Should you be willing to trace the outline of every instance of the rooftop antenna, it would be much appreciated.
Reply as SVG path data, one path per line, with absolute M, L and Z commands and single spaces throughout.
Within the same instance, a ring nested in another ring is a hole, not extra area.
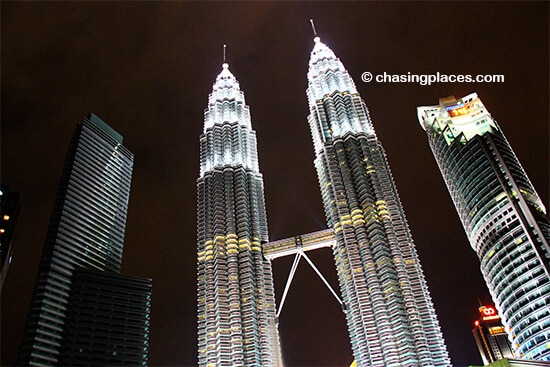
M 320 41 L 320 39 L 317 33 L 314 23 L 313 19 L 310 19 L 310 21 L 312 28 L 314 36 L 314 40 L 316 43 Z
M 313 19 L 310 19 L 310 21 L 312 28 L 314 36 L 315 37 L 317 37 L 318 36 L 315 28 L 314 21 Z
M 225 70 L 226 68 L 227 70 L 228 66 L 226 59 L 226 44 L 224 44 L 223 47 L 223 62 L 222 66 Z
M 479 297 L 478 296 L 478 300 L 480 307 L 484 307 L 484 306 Z

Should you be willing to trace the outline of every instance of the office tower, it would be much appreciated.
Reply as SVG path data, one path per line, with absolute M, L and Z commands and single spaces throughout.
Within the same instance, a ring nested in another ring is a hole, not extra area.
M 94 270 L 79 270 L 74 273 L 68 305 L 67 327 L 65 333 L 65 343 L 61 365 L 100 366 L 113 366 L 124 365 L 143 366 L 147 365 L 152 283 L 150 279 L 142 279 Z
M 529 359 L 550 361 L 550 254 L 549 239 L 550 227 L 545 208 L 499 126 L 476 94 L 476 92 L 457 100 L 453 96 L 441 99 L 436 106 L 418 107 L 418 120 L 427 134 L 429 143 L 471 245 L 478 257 L 482 273 L 518 357 Z
M 477 346 L 484 364 L 487 365 L 498 360 L 505 358 L 514 358 L 514 354 L 509 341 L 504 327 L 501 322 L 497 311 L 492 307 L 481 306 L 479 309 L 480 313 L 480 318 L 475 321 L 475 326 L 472 332 Z
M 277 327 L 275 321 L 275 307 L 271 263 L 263 257 L 262 248 L 268 237 L 264 198 L 263 180 L 258 164 L 256 135 L 251 126 L 250 112 L 236 79 L 225 62 L 221 72 L 217 77 L 204 114 L 204 130 L 200 138 L 200 175 L 198 179 L 198 357 L 200 366 L 261 366 L 280 365 Z
M 20 194 L 9 190 L 9 186 L 1 184 L 0 187 L 0 268 L 0 292 L 3 286 L 9 266 L 12 260 L 12 253 L 13 237 L 16 223 L 19 211 L 19 202 Z
M 309 63 L 307 95 L 310 109 L 308 117 L 316 155 L 315 162 L 329 228 L 333 229 L 336 239 L 333 250 L 354 357 L 358 366 L 418 366 L 422 365 L 449 366 L 450 362 L 428 289 L 383 148 L 375 133 L 366 105 L 360 96 L 352 79 L 342 63 L 328 47 L 316 37 Z
M 46 238 L 17 363 L 21 365 L 61 365 L 66 341 L 66 334 L 70 328 L 69 318 L 75 283 L 78 278 L 74 275 L 81 270 L 92 270 L 116 275 L 120 269 L 134 155 L 122 145 L 122 136 L 92 113 L 76 129 L 69 146 Z

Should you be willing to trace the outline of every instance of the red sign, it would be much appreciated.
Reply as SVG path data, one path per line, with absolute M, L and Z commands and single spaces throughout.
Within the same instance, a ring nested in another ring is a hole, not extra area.
M 494 320 L 500 319 L 499 315 L 493 307 L 485 307 L 483 306 L 479 309 L 482 316 L 482 319 L 483 321 Z

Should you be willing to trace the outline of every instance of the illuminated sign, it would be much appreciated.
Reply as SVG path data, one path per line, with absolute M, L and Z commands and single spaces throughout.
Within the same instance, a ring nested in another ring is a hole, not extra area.
M 493 307 L 487 307 L 483 306 L 479 308 L 483 321 L 496 320 L 500 319 L 500 317 L 496 311 Z
M 503 334 L 505 333 L 505 329 L 504 326 L 496 326 L 488 329 L 490 334 L 493 335 Z
M 444 108 L 448 111 L 450 111 L 455 109 L 460 108 L 464 106 L 464 103 L 461 101 L 456 101 L 458 102 L 454 105 L 447 106 Z
M 448 106 L 445 107 L 446 110 L 450 115 L 452 117 L 469 114 L 470 108 L 469 104 L 464 104 L 460 99 L 456 104 Z

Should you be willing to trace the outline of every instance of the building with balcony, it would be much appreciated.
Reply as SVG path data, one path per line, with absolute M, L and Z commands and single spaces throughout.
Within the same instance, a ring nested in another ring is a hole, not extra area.
M 550 361 L 550 224 L 543 204 L 498 124 L 478 97 L 476 92 L 459 99 L 452 96 L 440 99 L 439 104 L 434 106 L 418 107 L 418 119 L 428 138 L 429 144 L 451 196 L 471 246 L 476 253 L 480 262 L 480 268 L 496 307 L 518 357 L 533 360 Z

